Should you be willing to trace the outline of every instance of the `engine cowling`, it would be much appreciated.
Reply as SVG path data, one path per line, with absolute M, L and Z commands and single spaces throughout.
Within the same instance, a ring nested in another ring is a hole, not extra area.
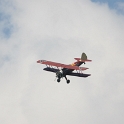
M 60 78 L 59 79 L 63 77 L 63 73 L 61 71 L 57 71 L 56 73 L 56 77 Z

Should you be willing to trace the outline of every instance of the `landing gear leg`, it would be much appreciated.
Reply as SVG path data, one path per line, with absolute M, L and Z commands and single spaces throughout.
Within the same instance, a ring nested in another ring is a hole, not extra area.
M 57 82 L 60 82 L 60 78 L 59 79 L 58 77 Z
M 71 83 L 70 82 L 70 80 L 68 80 L 66 76 L 65 77 L 67 84 Z

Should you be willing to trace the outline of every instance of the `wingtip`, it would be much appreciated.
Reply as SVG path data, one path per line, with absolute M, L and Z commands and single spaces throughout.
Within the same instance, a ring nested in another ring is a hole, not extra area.
M 40 60 L 38 60 L 37 63 L 40 63 Z

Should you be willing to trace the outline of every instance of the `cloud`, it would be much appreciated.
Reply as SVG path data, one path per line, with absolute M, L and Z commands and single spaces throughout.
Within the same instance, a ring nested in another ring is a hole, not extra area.
M 1 33 L 0 37 L 3 38 L 1 37 L 5 38 L 9 38 L 13 32 L 14 30 L 14 24 L 12 24 L 12 14 L 14 10 L 15 10 L 10 1 L 4 0 L 6 1 L 1 0 L 0 3 L 0 35 Z
M 8 4 L 3 2 L 2 7 L 2 14 L 5 13 L 11 18 L 0 21 L 4 24 L 9 20 L 9 22 L 15 29 L 7 39 L 1 31 L 0 36 L 1 36 L 0 47 L 0 56 L 1 60 L 0 65 L 0 95 L 1 103 L 0 121 L 2 124 L 13 123 L 23 124 L 44 123 L 48 124 L 51 123 L 55 123 L 64 124 L 62 123 L 82 124 L 82 122 L 86 124 L 95 123 L 97 124 L 102 123 L 123 123 L 123 109 L 124 96 L 123 98 L 124 90 L 123 79 L 124 65 L 123 48 L 124 16 L 119 14 L 112 10 L 105 4 L 100 5 L 92 2 L 83 0 L 74 1 L 61 1 L 49 0 L 45 1 L 35 0 L 37 1 L 30 0 L 24 1 L 14 0 Z M 72 82 L 68 85 L 66 84 L 64 78 L 59 84 L 54 81 L 55 74 L 49 73 L 43 71 L 44 65 L 37 64 L 36 61 L 40 59 L 45 59 L 69 64 L 74 61 L 73 57 L 80 57 L 82 51 L 86 53 L 89 59 L 93 59 L 93 63 L 88 63 L 84 66 L 91 68 L 83 73 L 91 73 L 91 77 L 85 78 L 68 77 Z M 7 26 L 1 24 L 3 29 Z
M 117 5 L 118 10 L 122 13 L 124 13 L 124 2 L 118 2 Z

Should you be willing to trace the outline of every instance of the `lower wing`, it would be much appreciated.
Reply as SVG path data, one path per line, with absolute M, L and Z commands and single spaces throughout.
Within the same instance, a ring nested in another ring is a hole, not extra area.
M 60 70 L 58 69 L 52 68 L 46 67 L 48 68 L 44 68 L 43 70 L 53 72 L 55 73 Z
M 79 73 L 75 73 L 73 72 L 65 75 L 73 76 L 82 77 L 87 77 L 91 75 L 89 74 Z M 48 68 L 44 68 L 43 70 L 56 73 L 56 72 L 60 70 L 58 69 L 52 68 L 46 67 Z
M 72 76 L 83 77 L 87 77 L 91 75 L 91 74 L 78 73 L 75 73 L 73 72 L 66 75 Z

